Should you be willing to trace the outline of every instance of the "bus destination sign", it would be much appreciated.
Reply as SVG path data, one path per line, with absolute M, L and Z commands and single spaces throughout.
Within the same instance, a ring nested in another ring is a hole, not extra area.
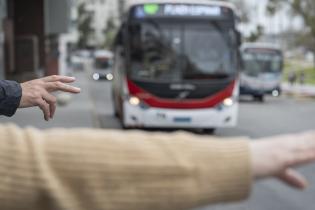
M 154 17 L 160 18 L 167 17 L 215 17 L 219 18 L 226 17 L 230 17 L 231 13 L 231 10 L 227 8 L 218 6 L 204 5 L 182 4 L 146 4 L 144 5 L 139 5 L 134 7 L 132 16 L 137 19 L 147 18 Z

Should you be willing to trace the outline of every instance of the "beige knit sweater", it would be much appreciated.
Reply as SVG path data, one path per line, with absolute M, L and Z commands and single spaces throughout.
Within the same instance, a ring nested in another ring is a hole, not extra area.
M 248 143 L 244 140 L 224 141 L 209 137 L 198 137 L 188 133 L 165 134 L 148 134 L 137 132 L 107 131 L 83 129 L 66 130 L 59 129 L 42 132 L 34 129 L 20 129 L 14 126 L 0 126 L 0 210 L 140 210 L 182 210 L 207 204 L 244 199 L 248 196 L 251 182 L 251 178 Z

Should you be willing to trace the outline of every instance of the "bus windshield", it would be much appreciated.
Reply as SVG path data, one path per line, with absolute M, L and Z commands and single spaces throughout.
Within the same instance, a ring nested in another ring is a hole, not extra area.
M 228 27 L 225 21 L 217 21 L 173 22 L 160 21 L 152 20 L 141 21 L 132 23 L 129 28 L 129 32 L 131 69 L 130 76 L 135 79 L 142 80 L 168 81 L 193 80 L 201 80 L 215 78 L 225 78 L 235 73 L 234 62 L 234 53 L 231 41 L 233 34 L 233 30 L 232 26 Z
M 261 73 L 280 73 L 282 70 L 282 58 L 281 54 L 275 51 L 272 51 L 268 52 L 246 52 L 243 54 L 244 68 L 244 72 L 249 75 L 253 76 L 257 76 Z
M 110 68 L 112 65 L 111 60 L 108 58 L 95 58 L 94 67 L 97 69 L 105 69 L 103 70 Z

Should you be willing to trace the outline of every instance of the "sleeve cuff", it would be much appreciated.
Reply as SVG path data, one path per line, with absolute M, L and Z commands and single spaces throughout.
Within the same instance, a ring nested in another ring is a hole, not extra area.
M 22 89 L 19 83 L 18 83 L 14 81 L 1 81 L 1 86 L 3 94 L 3 96 L 4 96 L 0 102 L 0 114 L 10 117 L 14 115 L 16 112 L 19 106 L 21 100 L 22 94 Z

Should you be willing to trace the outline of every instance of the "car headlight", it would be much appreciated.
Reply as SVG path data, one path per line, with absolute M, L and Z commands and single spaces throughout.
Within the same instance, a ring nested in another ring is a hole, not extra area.
M 96 81 L 98 81 L 100 79 L 100 75 L 98 73 L 94 73 L 93 75 L 93 79 Z
M 110 73 L 106 75 L 106 79 L 110 81 L 114 80 L 113 79 L 113 74 Z
M 227 98 L 223 101 L 223 105 L 227 107 L 230 107 L 234 105 L 234 100 L 231 98 Z

